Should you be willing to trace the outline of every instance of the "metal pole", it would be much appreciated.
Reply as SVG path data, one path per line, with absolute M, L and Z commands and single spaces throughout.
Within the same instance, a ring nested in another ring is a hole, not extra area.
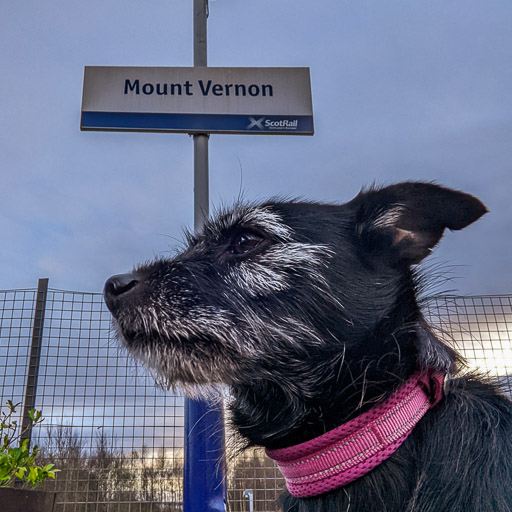
M 31 424 L 31 420 L 28 413 L 31 409 L 35 408 L 37 385 L 39 371 L 46 304 L 49 278 L 43 278 L 38 280 L 38 285 L 35 308 L 31 345 L 31 349 L 25 395 L 22 424 L 22 430 L 23 434 L 20 441 L 22 442 L 26 439 L 29 439 L 29 445 L 31 438 L 31 429 L 27 429 Z
M 194 0 L 194 6 L 193 4 L 194 14 L 193 26 L 194 34 L 194 66 L 200 67 L 201 66 L 207 66 L 207 24 L 208 0 Z
M 209 216 L 209 179 L 208 150 L 209 134 L 201 134 L 199 135 L 194 135 L 194 228 L 197 233 L 200 230 Z
M 185 454 L 184 477 L 184 512 L 226 512 L 226 496 L 224 423 L 222 407 L 215 408 L 205 402 L 185 399 Z M 194 134 L 194 226 L 196 232 L 200 230 L 209 215 L 208 142 L 209 134 Z M 208 0 L 194 0 L 194 66 L 207 66 L 207 22 Z
M 208 177 L 209 173 L 208 152 L 208 133 L 196 134 L 193 136 L 194 140 L 194 227 L 196 232 L 201 229 L 209 214 L 209 182 Z M 194 10 L 194 67 L 207 67 L 207 20 L 208 0 L 194 0 L 193 8 Z

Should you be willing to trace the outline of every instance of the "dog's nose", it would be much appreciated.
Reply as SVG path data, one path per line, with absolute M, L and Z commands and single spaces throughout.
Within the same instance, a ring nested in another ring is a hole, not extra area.
M 104 288 L 104 298 L 107 306 L 112 313 L 115 313 L 116 307 L 121 297 L 137 287 L 139 283 L 139 277 L 135 274 L 129 273 L 127 274 L 121 274 L 110 277 L 106 282 Z

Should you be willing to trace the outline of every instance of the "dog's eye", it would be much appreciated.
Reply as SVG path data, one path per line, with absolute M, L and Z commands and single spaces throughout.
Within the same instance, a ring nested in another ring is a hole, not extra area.
M 230 250 L 233 254 L 240 255 L 246 254 L 252 251 L 261 244 L 264 240 L 264 238 L 257 234 L 252 232 L 242 232 L 237 235 L 233 238 Z

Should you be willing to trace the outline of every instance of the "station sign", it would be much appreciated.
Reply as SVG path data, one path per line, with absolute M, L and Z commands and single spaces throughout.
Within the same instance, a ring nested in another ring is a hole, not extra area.
M 313 135 L 313 117 L 309 68 L 232 68 L 210 67 L 119 67 L 85 66 L 81 116 L 81 130 L 194 133 L 270 134 Z

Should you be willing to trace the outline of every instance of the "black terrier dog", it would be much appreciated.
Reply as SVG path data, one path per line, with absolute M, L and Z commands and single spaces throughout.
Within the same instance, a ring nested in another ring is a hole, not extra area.
M 458 231 L 475 221 L 488 210 L 476 197 L 429 183 L 402 183 L 387 187 L 368 189 L 344 205 L 275 201 L 257 205 L 237 205 L 206 224 L 201 233 L 188 237 L 188 247 L 173 259 L 163 259 L 138 267 L 133 273 L 111 277 L 105 285 L 105 300 L 116 321 L 119 333 L 126 347 L 169 386 L 177 386 L 194 397 L 218 386 L 230 386 L 233 425 L 251 444 L 264 446 L 283 472 L 288 487 L 281 504 L 285 512 L 341 511 L 360 512 L 512 512 L 512 404 L 493 384 L 471 375 L 460 376 L 462 362 L 455 352 L 434 336 L 419 310 L 416 295 L 418 279 L 413 267 L 430 253 L 447 228 Z

